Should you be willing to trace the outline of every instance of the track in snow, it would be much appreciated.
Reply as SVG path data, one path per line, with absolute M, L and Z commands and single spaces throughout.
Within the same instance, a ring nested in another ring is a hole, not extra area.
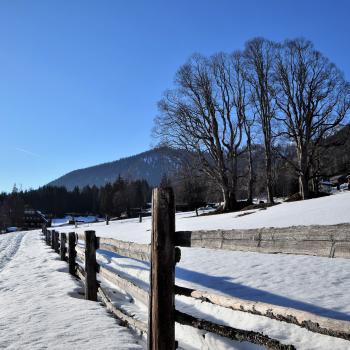
M 21 244 L 21 242 L 24 236 L 25 232 L 14 232 L 16 233 L 11 233 L 0 235 L 0 272 L 17 252 Z

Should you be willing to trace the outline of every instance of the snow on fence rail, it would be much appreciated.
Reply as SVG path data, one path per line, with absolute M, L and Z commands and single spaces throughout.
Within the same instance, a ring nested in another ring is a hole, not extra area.
M 175 285 L 175 265 L 180 261 L 181 253 L 177 246 L 217 248 L 225 249 L 293 253 L 330 256 L 336 256 L 336 245 L 345 242 L 350 244 L 350 225 L 338 225 L 336 230 L 330 227 L 320 230 L 316 227 L 304 228 L 217 231 L 175 232 L 175 209 L 173 191 L 169 188 L 158 188 L 153 190 L 152 201 L 152 236 L 151 245 L 120 241 L 114 239 L 95 236 L 95 231 L 85 231 L 85 235 L 79 235 L 73 232 L 68 233 L 68 248 L 66 234 L 44 228 L 43 233 L 46 243 L 60 255 L 61 259 L 69 263 L 69 273 L 80 278 L 84 284 L 86 299 L 96 301 L 99 297 L 109 311 L 126 324 L 147 335 L 149 350 L 170 350 L 176 348 L 175 333 L 175 322 L 190 326 L 238 341 L 246 341 L 273 349 L 295 349 L 294 345 L 286 345 L 261 333 L 230 327 L 199 319 L 181 312 L 175 309 L 175 294 L 197 299 L 231 309 L 271 318 L 279 321 L 291 323 L 315 332 L 350 340 L 350 322 L 322 317 L 314 314 L 280 306 L 244 300 L 186 288 Z M 149 292 L 127 279 L 98 264 L 96 258 L 98 249 L 106 250 L 130 258 L 150 262 L 150 288 Z M 124 310 L 118 309 L 114 304 L 108 291 L 101 286 L 96 275 L 125 291 L 148 306 L 148 324 L 135 318 Z M 333 254 L 325 254 L 329 246 L 323 250 L 319 247 L 324 243 L 332 242 Z M 84 267 L 76 262 L 77 257 L 84 263 Z M 304 246 L 305 242 L 322 242 Z M 78 241 L 85 242 L 84 247 L 78 244 Z M 342 233 L 338 234 L 340 228 L 344 229 Z

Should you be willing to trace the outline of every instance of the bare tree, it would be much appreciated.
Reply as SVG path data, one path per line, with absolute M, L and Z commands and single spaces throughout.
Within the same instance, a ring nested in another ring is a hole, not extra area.
M 266 189 L 268 203 L 273 203 L 273 178 L 272 155 L 272 150 L 273 134 L 272 125 L 275 115 L 274 87 L 273 86 L 273 74 L 276 52 L 276 44 L 263 38 L 256 38 L 246 43 L 244 54 L 245 54 L 247 73 L 247 79 L 250 86 L 251 105 L 259 123 L 260 123 L 263 136 L 265 155 Z
M 252 204 L 253 200 L 254 171 L 253 166 L 253 130 L 255 122 L 255 115 L 250 111 L 248 111 L 249 103 L 249 89 L 247 83 L 247 74 L 244 55 L 241 51 L 235 51 L 232 56 L 234 73 L 233 79 L 234 99 L 234 104 L 239 118 L 242 122 L 244 132 L 246 139 L 246 150 L 248 154 L 248 162 L 247 195 L 247 202 Z M 244 148 L 241 152 L 244 152 Z
M 255 123 L 255 118 L 246 117 L 244 120 L 243 124 L 246 137 L 246 146 L 248 154 L 248 169 L 247 192 L 247 202 L 251 204 L 252 202 L 253 204 L 253 189 L 255 180 L 255 176 L 253 162 L 253 139 L 252 130 Z
M 174 146 L 183 148 L 196 155 L 200 162 L 201 169 L 221 187 L 224 202 L 222 210 L 234 210 L 237 204 L 236 196 L 237 178 L 237 159 L 243 135 L 243 124 L 242 115 L 236 107 L 239 100 L 235 93 L 235 77 L 234 56 L 221 53 L 209 58 L 197 55 L 192 57 L 189 62 L 181 67 L 177 73 L 175 83 L 177 88 L 166 92 L 159 104 L 160 116 L 155 119 L 155 132 L 165 142 Z
M 282 134 L 295 145 L 297 154 L 297 161 L 292 163 L 299 176 L 299 191 L 302 198 L 306 199 L 310 197 L 309 185 L 312 175 L 317 176 L 318 147 L 323 139 L 331 133 L 335 131 L 344 120 L 350 107 L 350 91 L 349 84 L 345 81 L 341 72 L 329 60 L 316 50 L 311 42 L 303 39 L 286 40 L 281 47 L 275 64 L 276 102 L 280 112 L 279 119 L 283 125 Z M 312 169 L 314 174 L 310 173 Z

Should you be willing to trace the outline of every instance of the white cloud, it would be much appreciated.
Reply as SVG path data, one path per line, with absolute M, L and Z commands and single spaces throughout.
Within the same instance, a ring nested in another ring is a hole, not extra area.
M 25 149 L 16 147 L 15 150 L 26 154 L 31 156 L 38 157 L 42 157 L 38 154 Z

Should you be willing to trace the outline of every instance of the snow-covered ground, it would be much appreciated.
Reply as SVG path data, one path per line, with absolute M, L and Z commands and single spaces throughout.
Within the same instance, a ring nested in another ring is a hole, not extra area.
M 127 328 L 119 326 L 114 319 L 109 316 L 104 308 L 97 303 L 83 300 L 80 292 L 81 284 L 68 274 L 67 264 L 58 260 L 58 256 L 45 246 L 39 237 L 38 231 L 9 233 L 0 236 L 0 349 L 26 350 L 45 349 L 102 349 L 142 349 L 143 347 L 137 344 L 140 340 L 133 335 Z
M 98 303 L 92 303 L 79 298 L 79 283 L 69 276 L 66 264 L 59 261 L 57 255 L 39 241 L 39 231 L 11 233 L 0 237 L 0 328 L 3 332 L 0 338 L 0 348 L 23 349 L 34 349 L 43 348 L 43 344 L 48 344 L 50 349 L 81 348 L 83 344 L 89 348 L 105 349 L 118 348 L 141 348 L 136 342 L 141 340 L 126 329 L 119 327 Z M 242 298 L 295 308 L 338 319 L 350 320 L 350 260 L 279 254 L 275 255 L 194 248 L 182 248 L 182 258 L 176 269 L 176 284 Z M 333 224 L 350 222 L 350 192 L 302 202 L 285 203 L 263 210 L 254 210 L 243 216 L 237 213 L 196 217 L 194 213 L 177 213 L 176 220 L 176 230 L 249 228 Z M 259 331 L 286 344 L 293 344 L 298 349 L 350 349 L 350 342 L 337 338 L 316 334 L 296 326 L 264 317 L 230 310 L 179 295 L 176 299 L 176 308 L 184 312 L 219 323 L 243 329 Z M 87 229 L 94 229 L 98 236 L 112 237 L 122 240 L 150 243 L 151 218 L 144 218 L 142 224 L 136 219 L 110 222 L 108 227 L 103 222 L 83 224 L 76 229 L 72 225 L 58 228 L 62 232 L 74 231 L 81 233 Z M 176 325 L 176 336 L 182 349 L 251 349 L 261 348 L 247 343 L 231 342 L 219 337 L 186 326 Z M 99 251 L 99 263 L 134 281 L 144 289 L 148 288 L 149 264 L 121 257 L 105 251 Z M 115 299 L 121 307 L 136 315 L 141 320 L 147 321 L 147 310 L 145 305 L 116 289 Z
M 176 269 L 177 284 L 188 287 L 204 290 L 208 290 L 249 300 L 255 300 L 311 312 L 324 316 L 350 321 L 350 299 L 348 291 L 350 287 L 350 259 L 333 259 L 307 256 L 277 255 L 192 248 L 182 248 L 182 258 Z M 322 198 L 300 202 L 285 203 L 263 210 L 251 210 L 249 215 L 239 216 L 243 213 L 235 213 L 197 217 L 192 213 L 178 213 L 176 217 L 176 230 L 251 228 L 270 227 L 284 227 L 296 225 L 324 225 L 350 222 L 350 192 Z M 299 349 L 350 349 L 350 343 L 343 340 L 313 333 L 299 327 L 257 316 L 229 310 L 185 297 L 176 297 L 176 307 L 185 312 L 220 323 L 239 328 L 259 331 L 288 344 L 293 344 Z M 74 231 L 81 233 L 87 229 L 95 229 L 98 236 L 114 237 L 118 239 L 143 243 L 150 243 L 151 218 L 144 218 L 142 224 L 135 219 L 112 222 L 107 226 L 103 223 L 82 225 Z M 177 337 L 184 348 L 204 349 L 208 348 L 217 349 L 250 349 L 257 348 L 249 344 L 227 343 L 212 335 L 203 336 L 201 332 L 177 325 Z M 104 256 L 99 261 L 124 276 L 130 278 L 147 290 L 148 287 L 149 264 L 120 257 L 101 251 Z M 124 298 L 120 300 L 123 307 L 137 314 L 142 319 L 146 320 L 145 308 L 126 303 Z M 73 230 L 72 226 L 59 229 L 68 232 Z
M 244 229 L 270 227 L 283 227 L 303 225 L 329 225 L 350 222 L 350 192 L 341 192 L 337 194 L 327 197 L 297 202 L 283 203 L 269 208 L 265 210 L 252 210 L 245 212 L 239 212 L 217 215 L 200 216 L 196 217 L 194 212 L 177 213 L 176 218 L 176 230 L 180 231 L 187 230 Z M 71 225 L 58 230 L 64 232 L 74 231 L 81 233 L 90 228 L 96 230 L 99 236 L 113 237 L 121 240 L 132 241 L 140 243 L 150 243 L 151 218 L 146 216 L 140 224 L 138 219 L 131 219 L 116 221 L 111 221 L 108 227 L 103 221 L 95 224 L 82 224 L 76 229 Z M 247 212 L 251 214 L 242 216 L 241 215 Z
M 91 223 L 96 222 L 99 220 L 97 216 L 91 216 L 93 215 L 85 216 L 76 216 L 74 217 L 69 215 L 62 218 L 57 218 L 53 219 L 51 224 L 52 226 L 53 227 L 66 225 L 71 221 L 75 221 L 80 224 L 81 223 Z

